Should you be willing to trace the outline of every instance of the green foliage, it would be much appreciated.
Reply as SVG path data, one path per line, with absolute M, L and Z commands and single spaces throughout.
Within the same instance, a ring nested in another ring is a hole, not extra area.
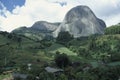
M 60 32 L 58 35 L 58 37 L 56 39 L 58 43 L 62 43 L 63 44 L 73 39 L 73 36 L 68 32 Z
M 120 61 L 120 53 L 112 53 L 111 56 L 111 61 L 115 62 L 116 61 Z
M 97 79 L 96 76 L 93 75 L 87 72 L 83 73 L 82 72 L 78 72 L 77 74 L 76 72 L 76 79 L 79 80 L 96 80 Z
M 0 74 L 0 80 L 9 79 L 11 79 L 11 76 L 13 75 L 9 74 Z
M 118 35 L 105 35 L 97 37 L 94 39 L 89 41 L 88 49 L 89 49 L 92 55 L 96 55 L 100 58 L 98 59 L 102 59 L 104 55 L 104 59 L 106 57 L 105 61 L 107 59 L 109 59 L 109 61 L 112 61 L 112 57 L 113 59 L 117 58 L 115 59 L 119 61 L 119 59 L 118 60 L 119 57 L 120 48 L 119 50 L 120 46 L 119 48 L 120 45 L 119 42 L 120 44 L 120 36 Z M 117 57 L 116 57 L 114 56 L 118 56 L 118 59 Z
M 116 25 L 109 27 L 105 29 L 105 34 L 120 34 L 120 25 Z
M 62 74 L 60 75 L 58 80 L 68 80 L 67 76 L 64 74 Z
M 69 50 L 71 49 L 69 49 L 63 45 L 61 44 L 55 43 L 53 44 L 49 47 L 45 49 L 46 51 L 46 52 L 55 54 L 57 50 L 58 51 L 61 53 L 64 53 L 68 55 L 76 55 L 76 53 L 72 51 Z
M 77 54 L 78 52 L 78 56 L 88 57 L 89 56 L 90 58 L 89 52 L 86 48 L 82 47 L 79 47 Z
M 55 62 L 58 67 L 62 68 L 67 67 L 70 63 L 69 57 L 65 54 L 64 53 L 62 54 L 57 53 L 55 57 Z
M 96 80 L 118 80 L 120 73 L 120 71 L 119 73 L 120 67 L 119 69 L 120 66 L 116 66 L 114 67 L 98 67 L 90 70 L 90 72 L 92 75 L 96 75 L 98 79 Z
M 21 73 L 25 73 L 29 75 L 27 80 L 36 80 L 36 75 L 41 80 L 71 80 L 69 79 L 78 80 L 117 80 L 120 75 L 120 48 L 120 35 L 115 33 L 114 35 L 109 34 L 105 35 L 93 35 L 89 37 L 84 38 L 72 39 L 72 36 L 66 32 L 64 32 L 61 34 L 59 34 L 59 38 L 57 38 L 57 43 L 53 41 L 46 40 L 40 41 L 35 41 L 24 36 L 14 34 L 10 34 L 5 32 L 1 32 L 0 35 L 0 68 L 1 68 L 0 72 L 1 74 L 5 71 L 7 71 L 7 68 L 12 67 L 15 71 L 19 71 Z M 65 71 L 61 73 L 56 75 L 56 73 L 48 73 L 45 69 L 46 66 L 56 67 L 56 65 L 61 68 Z M 27 65 L 28 63 L 32 63 L 31 70 L 28 70 L 28 66 Z M 83 69 L 87 67 L 89 67 L 89 69 L 85 71 Z M 56 51 L 58 51 L 58 52 L 55 56 Z M 61 53 L 66 53 L 64 54 L 59 54 Z M 75 53 L 77 53 L 77 57 L 76 55 Z

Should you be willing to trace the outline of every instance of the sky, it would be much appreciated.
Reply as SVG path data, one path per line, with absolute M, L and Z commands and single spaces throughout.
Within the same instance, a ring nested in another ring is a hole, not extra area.
M 64 18 L 66 13 L 72 8 L 79 5 L 85 5 L 91 8 L 91 9 L 95 14 L 97 17 L 105 21 L 106 25 L 109 26 L 114 25 L 118 23 L 120 23 L 120 0 L 0 0 L 0 30 L 7 31 L 9 32 L 16 28 L 23 26 L 25 26 L 29 27 L 33 25 L 36 21 L 40 21 L 57 22 L 62 22 Z

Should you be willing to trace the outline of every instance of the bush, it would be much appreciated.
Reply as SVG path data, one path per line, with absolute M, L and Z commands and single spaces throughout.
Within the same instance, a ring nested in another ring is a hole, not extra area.
M 111 61 L 114 61 L 112 62 L 116 61 L 120 61 L 120 53 L 112 53 L 111 57 Z
M 120 25 L 116 25 L 109 27 L 105 29 L 105 34 L 120 34 Z
M 73 39 L 73 37 L 70 33 L 69 35 L 69 32 L 60 32 L 58 35 L 57 40 L 56 38 L 57 42 L 58 42 L 62 44 L 66 43 L 67 42 L 68 42 Z
M 64 54 L 56 54 L 55 58 L 55 62 L 57 66 L 61 68 L 66 67 L 70 64 L 70 61 L 67 55 L 63 53 Z

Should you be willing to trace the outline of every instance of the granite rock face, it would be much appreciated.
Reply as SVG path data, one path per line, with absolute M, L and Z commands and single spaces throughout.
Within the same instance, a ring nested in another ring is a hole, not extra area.
M 38 41 L 44 39 L 49 39 L 53 38 L 52 32 L 53 32 L 57 29 L 60 24 L 61 23 L 51 23 L 44 21 L 37 21 L 39 22 L 35 22 L 31 27 L 26 27 L 24 26 L 16 29 L 11 32 L 13 33 L 17 33 L 15 34 L 23 35 L 31 39 Z
M 56 30 L 60 24 L 61 23 L 51 23 L 44 21 L 37 21 L 39 22 L 35 22 L 32 26 L 31 29 L 38 30 L 42 32 L 52 32 Z
M 63 21 L 60 25 L 56 30 L 56 31 L 53 32 L 53 36 L 56 37 L 58 36 L 59 32 L 63 31 L 67 31 L 75 37 L 88 36 L 94 34 L 104 34 L 104 29 L 106 28 L 106 24 L 101 19 L 97 18 L 90 8 L 86 6 L 78 6 L 73 8 L 66 14 L 66 15 Z
M 85 6 L 78 6 L 73 8 L 66 14 L 66 15 L 63 21 L 59 23 L 60 22 L 56 23 L 52 23 L 44 21 L 38 21 L 34 23 L 31 27 L 21 27 L 12 31 L 13 32 L 18 34 L 22 34 L 26 36 L 26 35 L 31 37 L 32 34 L 32 37 L 36 37 L 37 35 L 37 38 L 42 36 L 43 37 L 50 37 L 48 36 L 56 38 L 58 36 L 59 32 L 66 31 L 67 31 L 75 37 L 75 38 L 83 36 L 88 36 L 94 34 L 104 34 L 104 30 L 106 27 L 106 25 L 103 20 L 100 19 L 95 16 L 95 15 L 89 7 Z

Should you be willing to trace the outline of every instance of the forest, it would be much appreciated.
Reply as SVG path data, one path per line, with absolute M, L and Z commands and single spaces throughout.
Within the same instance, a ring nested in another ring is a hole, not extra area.
M 26 76 L 27 77 L 20 76 L 16 76 L 15 75 L 14 80 L 119 80 L 120 78 L 120 25 L 115 25 L 105 29 L 105 34 L 102 35 L 96 34 L 85 37 L 74 38 L 69 32 L 60 32 L 57 38 L 49 40 L 45 39 L 38 41 L 29 38 L 22 35 L 18 35 L 13 33 L 4 32 L 0 31 L 0 80 L 1 80 L 7 77 L 10 78 L 14 75 L 12 74 L 17 74 Z M 46 68 L 50 67 L 49 68 L 49 69 Z M 51 71 L 48 70 L 50 69 Z

